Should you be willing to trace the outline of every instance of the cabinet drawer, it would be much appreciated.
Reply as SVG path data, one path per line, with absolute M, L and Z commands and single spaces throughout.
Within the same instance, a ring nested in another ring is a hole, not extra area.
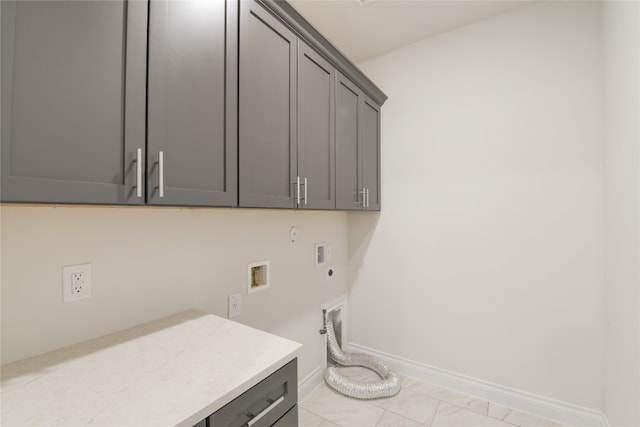
M 275 423 L 272 427 L 298 427 L 298 406 L 296 405 L 288 411 L 286 414 Z
M 297 404 L 297 359 L 295 359 L 217 411 L 208 418 L 208 425 L 212 427 L 266 427 L 271 426 Z M 283 426 L 293 425 L 285 421 Z

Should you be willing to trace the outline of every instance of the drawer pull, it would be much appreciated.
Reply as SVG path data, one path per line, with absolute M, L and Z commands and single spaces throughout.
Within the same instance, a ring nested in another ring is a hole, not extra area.
M 261 412 L 250 420 L 248 421 L 247 426 L 247 427 L 251 427 L 253 425 L 275 408 L 275 407 L 281 403 L 285 400 L 285 396 L 283 394 L 282 396 L 273 402 L 266 408 Z
M 136 186 L 135 184 L 136 192 L 136 196 L 140 198 L 142 197 L 142 149 L 138 147 L 136 155 Z
M 159 151 L 159 158 L 158 162 L 159 166 L 159 197 L 163 198 L 164 196 L 164 155 L 163 151 Z
M 304 205 L 307 205 L 308 193 L 308 181 L 306 176 L 304 179 Z

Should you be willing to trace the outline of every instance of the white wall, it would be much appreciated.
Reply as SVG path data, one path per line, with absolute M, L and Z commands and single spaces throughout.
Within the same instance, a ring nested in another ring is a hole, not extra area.
M 600 6 L 597 2 L 544 2 L 493 18 L 408 46 L 360 65 L 389 96 L 382 115 L 382 183 L 383 209 L 380 215 L 350 218 L 350 341 L 355 344 L 497 384 L 592 408 L 602 408 L 604 353 L 603 106 Z
M 190 308 L 195 308 L 226 317 L 228 293 L 241 292 L 243 314 L 233 319 L 302 343 L 304 347 L 299 364 L 300 380 L 319 366 L 321 337 L 317 332 L 321 324 L 320 305 L 345 292 L 347 287 L 347 214 L 338 212 L 303 212 L 274 210 L 76 207 L 25 207 L 3 206 L 1 210 L 1 278 L 2 364 L 64 346 Z M 91 299 L 64 304 L 62 300 L 61 269 L 63 265 L 92 262 L 93 295 Z M 266 259 L 271 261 L 271 289 L 247 295 L 247 263 Z M 326 280 L 325 269 L 316 269 L 314 262 L 314 242 L 324 241 L 332 246 L 337 275 L 332 280 Z M 289 228 L 294 225 L 299 228 L 299 240 L 292 244 L 289 239 Z
M 616 2 L 610 1 L 603 4 L 603 19 L 605 87 L 605 120 L 606 132 L 605 159 L 606 293 L 606 373 L 604 409 L 612 426 L 640 426 L 640 146 L 640 8 L 638 2 Z

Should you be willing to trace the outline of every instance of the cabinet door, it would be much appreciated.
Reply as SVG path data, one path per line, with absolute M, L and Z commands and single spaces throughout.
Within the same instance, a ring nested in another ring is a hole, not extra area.
M 263 8 L 253 1 L 242 1 L 241 5 L 240 36 L 239 137 L 239 205 L 246 207 L 294 208 L 296 152 L 295 118 L 296 104 L 296 36 Z
M 362 186 L 365 190 L 365 194 L 366 200 L 364 206 L 364 210 L 380 210 L 381 205 L 380 200 L 380 107 L 368 97 L 362 96 L 362 135 L 361 142 Z
M 360 117 L 361 111 L 360 104 L 362 96 L 360 90 L 341 74 L 337 72 L 336 97 L 336 209 L 355 210 L 362 209 L 362 203 L 359 139 L 360 141 Z
M 335 69 L 304 43 L 299 40 L 298 61 L 297 143 L 298 157 L 298 173 L 304 186 L 301 207 L 315 209 L 335 209 L 335 143 L 334 114 Z
M 144 196 L 137 194 L 136 187 L 143 189 L 144 182 L 137 182 L 137 171 L 144 166 L 142 158 L 136 162 L 138 151 L 144 158 L 147 3 L 139 1 L 3 1 L 1 5 L 2 33 L 2 89 L 2 178 L 1 199 L 5 202 L 136 204 L 144 203 Z
M 147 199 L 149 204 L 212 206 L 221 205 L 232 206 L 237 204 L 237 24 L 238 2 L 232 1 L 169 0 L 155 0 L 150 2 L 149 15 L 148 126 L 148 158 Z

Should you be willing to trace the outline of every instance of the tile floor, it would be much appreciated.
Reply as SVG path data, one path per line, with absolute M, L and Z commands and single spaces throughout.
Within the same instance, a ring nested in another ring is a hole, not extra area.
M 395 397 L 363 401 L 349 398 L 334 391 L 323 382 L 314 389 L 299 405 L 299 427 L 474 427 L 478 426 L 485 427 L 564 427 L 562 424 L 515 410 L 458 392 L 430 384 L 408 377 L 403 377 L 402 389 Z M 376 374 L 369 370 L 357 367 L 338 368 L 344 376 L 355 380 L 372 381 L 377 379 Z

